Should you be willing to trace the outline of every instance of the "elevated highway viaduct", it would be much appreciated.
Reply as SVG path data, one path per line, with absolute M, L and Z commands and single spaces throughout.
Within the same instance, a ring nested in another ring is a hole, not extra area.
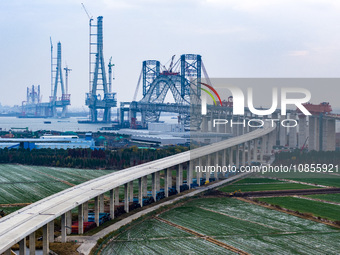
M 148 175 L 152 175 L 152 195 L 155 200 L 157 192 L 160 188 L 160 171 L 165 171 L 164 186 L 165 197 L 169 196 L 168 189 L 171 185 L 170 180 L 172 169 L 176 168 L 176 187 L 178 194 L 183 181 L 183 167 L 187 167 L 187 185 L 191 186 L 195 174 L 198 181 L 201 177 L 209 178 L 211 174 L 218 180 L 221 176 L 216 172 L 212 173 L 195 172 L 195 166 L 212 165 L 232 165 L 239 166 L 247 162 L 263 160 L 263 154 L 270 153 L 275 141 L 275 127 L 263 127 L 242 135 L 223 141 L 143 164 L 112 173 L 89 181 L 60 192 L 36 202 L 0 219 L 0 253 L 10 254 L 10 249 L 14 244 L 19 243 L 20 254 L 26 254 L 26 238 L 29 237 L 30 254 L 35 254 L 35 233 L 39 228 L 43 228 L 43 254 L 49 254 L 49 242 L 54 242 L 54 220 L 61 216 L 61 241 L 66 243 L 66 237 L 71 231 L 71 210 L 78 207 L 78 233 L 83 234 L 83 222 L 88 220 L 88 200 L 94 200 L 95 223 L 99 226 L 99 214 L 103 209 L 105 192 L 110 192 L 110 218 L 114 218 L 114 207 L 119 201 L 118 188 L 124 185 L 124 211 L 129 212 L 129 200 L 133 194 L 133 182 L 138 181 L 138 200 L 142 207 L 143 196 L 147 191 L 146 179 Z

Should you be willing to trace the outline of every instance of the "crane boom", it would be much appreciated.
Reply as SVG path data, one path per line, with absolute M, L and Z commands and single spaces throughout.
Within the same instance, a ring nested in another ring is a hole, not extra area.
M 173 65 L 174 59 L 176 55 L 173 55 L 171 61 L 170 65 L 169 66 L 169 72 L 172 72 Z
M 89 19 L 89 20 L 93 20 L 92 19 L 93 16 L 90 16 L 86 8 L 85 9 L 85 5 L 82 3 L 81 4 Z

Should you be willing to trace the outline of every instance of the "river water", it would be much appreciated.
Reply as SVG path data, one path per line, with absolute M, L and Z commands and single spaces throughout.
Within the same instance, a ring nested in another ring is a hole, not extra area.
M 79 124 L 77 120 L 87 120 L 84 118 L 74 117 L 63 119 L 55 119 L 51 118 L 47 119 L 41 118 L 27 118 L 5 117 L 0 117 L 0 128 L 5 131 L 15 128 L 27 128 L 32 131 L 43 130 L 49 131 L 50 130 L 65 132 L 66 131 L 77 131 L 75 132 L 81 131 L 90 132 L 88 131 L 94 132 L 98 131 L 102 127 L 111 127 L 113 124 L 106 124 L 102 123 L 96 124 Z M 177 119 L 172 116 L 161 116 L 160 120 L 169 123 L 177 123 Z M 50 121 L 52 124 L 44 124 L 45 121 Z

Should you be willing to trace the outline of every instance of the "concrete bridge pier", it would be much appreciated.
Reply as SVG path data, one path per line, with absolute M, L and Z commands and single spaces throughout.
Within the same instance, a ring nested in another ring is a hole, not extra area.
M 132 180 L 129 184 L 129 202 L 133 202 L 134 191 L 133 187 L 134 189 L 133 184 L 134 183 Z
M 66 235 L 67 237 L 66 228 L 66 214 L 67 213 L 61 215 L 61 242 L 64 243 L 66 242 Z
M 292 148 L 296 148 L 297 144 L 297 126 L 293 127 L 289 127 L 288 142 L 289 147 Z M 295 113 L 291 113 L 290 115 L 290 119 L 296 120 L 296 115 Z
M 22 239 L 19 243 L 19 254 L 22 255 L 20 254 L 26 255 L 26 237 Z
M 202 175 L 202 172 L 200 171 L 196 171 L 195 169 L 196 175 L 196 177 L 198 186 L 200 186 L 200 179 Z M 198 165 L 200 168 L 204 165 L 202 163 L 202 158 L 201 156 L 198 160 Z
M 111 189 L 110 192 L 110 200 L 109 204 L 110 212 L 110 219 L 114 219 L 114 211 L 115 207 L 114 194 L 115 196 L 114 191 L 114 189 Z
M 206 167 L 207 165 L 206 177 L 206 181 L 210 181 L 208 180 L 212 177 L 211 176 L 210 166 L 212 166 L 212 154 L 209 154 L 207 157 L 207 162 Z
M 301 148 L 302 148 L 306 140 L 307 136 L 307 119 L 305 115 L 301 115 L 300 117 L 299 115 L 299 119 L 298 142 L 298 147 Z
M 164 189 L 165 197 L 168 197 L 169 195 L 169 172 L 170 172 L 172 171 L 168 168 L 164 170 Z
M 125 183 L 124 186 L 124 209 L 126 213 L 129 213 L 129 195 L 128 197 L 129 193 L 129 183 Z
M 145 196 L 147 196 L 148 184 L 148 177 L 147 175 L 142 177 L 143 183 L 142 188 L 143 192 L 143 196 L 147 197 Z
M 87 222 L 88 222 L 88 202 L 85 202 L 83 205 L 83 211 L 84 221 Z
M 284 146 L 288 143 L 286 143 L 287 133 L 287 128 L 282 126 L 281 124 L 279 127 L 279 136 L 280 146 Z M 280 116 L 280 121 L 284 120 L 285 118 L 284 116 Z
M 204 116 L 202 116 L 202 130 L 201 128 L 202 132 L 208 132 L 208 117 Z
M 152 196 L 154 199 L 155 202 L 156 200 L 156 173 L 152 173 Z
M 232 147 L 230 148 L 229 149 L 229 165 L 233 166 L 234 162 L 233 164 L 233 147 Z
M 119 198 L 119 187 L 117 187 L 114 189 L 114 193 L 115 199 L 114 198 L 115 202 L 115 205 L 119 205 L 119 201 L 120 203 Z
M 99 226 L 99 208 L 100 210 L 99 206 L 100 208 L 99 202 L 100 204 L 99 199 L 100 201 L 99 196 L 97 196 L 96 198 L 95 196 L 94 203 L 94 216 L 96 225 Z M 66 218 L 68 218 L 67 216 Z
M 43 255 L 48 255 L 49 253 L 49 224 L 47 224 L 43 226 Z M 26 242 L 25 244 L 25 251 L 26 249 Z
M 68 235 L 71 234 L 72 220 L 72 214 L 71 210 L 67 212 L 66 213 L 66 225 L 67 227 L 66 232 Z
M 36 236 L 35 232 L 32 232 L 29 236 L 29 250 L 30 254 L 35 254 L 36 249 L 35 240 Z
M 78 234 L 83 234 L 84 232 L 83 226 L 84 222 L 83 213 L 83 204 L 82 204 L 78 206 Z M 52 232 L 50 228 L 50 242 L 52 242 L 55 240 L 51 241 L 51 239 L 54 239 L 54 229 Z M 53 236 L 53 238 L 51 238 L 51 233 Z M 51 228 L 51 224 L 49 227 Z
M 138 202 L 142 208 L 143 206 L 143 177 L 142 177 L 138 179 Z
M 248 141 L 247 144 L 247 164 L 250 165 L 251 159 L 251 141 Z
M 257 160 L 258 154 L 257 156 L 258 143 L 258 139 L 254 139 L 253 141 L 254 145 L 253 152 L 253 161 L 257 161 L 258 159 Z
M 195 161 L 194 160 L 190 160 L 189 165 L 188 163 L 187 178 L 187 184 L 189 187 L 189 189 L 191 189 L 192 179 L 193 179 L 194 165 Z
M 104 194 L 101 194 L 99 197 L 100 204 L 100 208 L 99 212 L 102 213 L 104 212 Z
M 222 153 L 222 166 L 226 166 L 227 164 L 227 149 L 224 149 Z
M 242 152 L 242 165 L 245 166 L 246 164 L 246 143 L 243 143 Z
M 49 242 L 53 243 L 54 241 L 54 220 L 53 220 L 47 224 L 49 224 Z
M 219 152 L 216 152 L 215 155 L 215 163 L 217 169 L 217 165 L 218 166 L 222 166 L 219 164 Z M 218 179 L 219 174 L 216 168 L 215 170 L 214 175 L 214 179 L 215 177 L 217 181 Z
M 176 189 L 178 193 L 182 192 L 180 190 L 180 186 L 181 186 L 183 182 L 182 183 L 183 173 L 183 165 L 181 164 L 179 164 L 176 170 Z
M 239 169 L 240 165 L 240 149 L 238 144 L 236 147 L 236 168 Z
M 157 171 L 156 174 L 156 192 L 159 191 L 160 191 L 160 171 Z

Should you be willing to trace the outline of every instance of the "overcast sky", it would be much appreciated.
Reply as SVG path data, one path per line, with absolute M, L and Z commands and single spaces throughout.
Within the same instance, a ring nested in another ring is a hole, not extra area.
M 106 65 L 111 55 L 115 66 L 115 80 L 112 87 L 118 96 L 118 101 L 132 101 L 141 68 L 142 61 L 148 59 L 158 59 L 164 64 L 174 55 L 178 56 L 184 53 L 201 54 L 208 73 L 210 77 L 339 77 L 340 63 L 340 2 L 327 0 L 255 0 L 98 0 L 94 1 L 77 0 L 0 0 L 0 55 L 0 104 L 5 105 L 20 104 L 25 99 L 27 86 L 41 84 L 43 101 L 47 101 L 50 93 L 50 35 L 56 48 L 57 41 L 62 41 L 63 55 L 63 65 L 67 64 L 72 70 L 69 80 L 72 107 L 84 107 L 84 100 L 88 87 L 88 19 L 81 5 L 82 1 L 93 17 L 104 16 L 104 53 Z

